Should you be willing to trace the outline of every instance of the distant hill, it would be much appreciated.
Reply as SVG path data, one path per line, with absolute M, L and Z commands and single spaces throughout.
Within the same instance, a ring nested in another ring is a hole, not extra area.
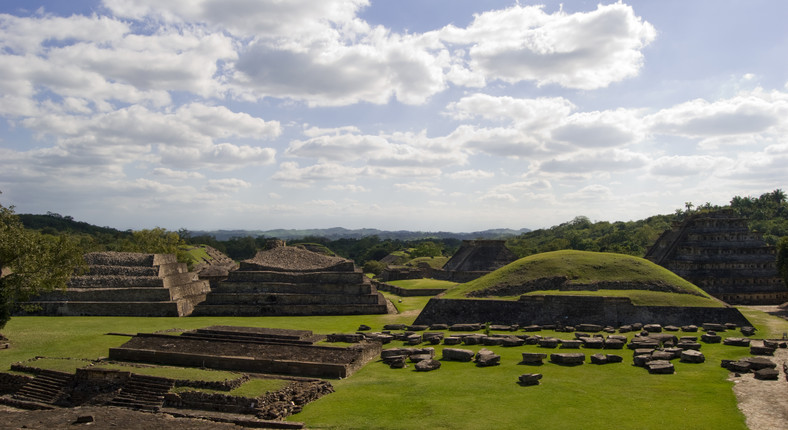
M 523 234 L 532 230 L 524 228 L 518 230 L 510 229 L 492 229 L 481 231 L 465 233 L 449 232 L 429 232 L 400 230 L 396 231 L 388 231 L 376 229 L 348 229 L 340 227 L 323 229 L 285 229 L 263 230 L 235 230 L 189 231 L 194 236 L 207 235 L 212 236 L 221 241 L 227 240 L 233 237 L 256 237 L 263 236 L 287 240 L 296 239 L 301 239 L 305 237 L 322 237 L 330 240 L 345 239 L 358 239 L 371 236 L 376 236 L 383 240 L 389 239 L 398 240 L 445 239 L 505 239 Z

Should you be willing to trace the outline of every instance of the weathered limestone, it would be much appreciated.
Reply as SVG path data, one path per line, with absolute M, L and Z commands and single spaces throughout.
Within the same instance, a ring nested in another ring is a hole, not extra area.
M 533 365 L 543 365 L 543 360 L 547 357 L 547 353 L 542 353 L 522 352 L 522 364 Z
M 746 219 L 738 217 L 729 209 L 714 212 L 698 213 L 687 218 L 683 223 L 674 225 L 673 229 L 664 232 L 647 253 L 645 257 L 683 277 L 717 298 L 731 304 L 780 304 L 788 301 L 788 290 L 777 271 L 774 247 L 767 245 L 760 234 L 749 230 Z
M 436 360 L 428 358 L 417 362 L 415 365 L 415 370 L 424 372 L 427 371 L 437 370 L 441 367 L 441 363 Z
M 585 361 L 585 353 L 554 353 L 550 355 L 550 361 L 556 364 L 572 366 L 573 365 L 582 365 Z
M 681 356 L 680 361 L 688 363 L 702 363 L 706 360 L 704 354 L 699 351 L 693 350 L 685 350 L 681 352 Z
M 444 360 L 451 361 L 469 362 L 473 360 L 475 353 L 471 350 L 452 348 L 444 348 L 442 352 L 442 356 Z
M 90 271 L 85 275 L 72 277 L 66 290 L 45 293 L 33 299 L 30 303 L 40 308 L 35 314 L 52 315 L 139 316 L 184 316 L 192 313 L 195 305 L 203 301 L 210 290 L 208 281 L 199 280 L 196 273 L 188 271 L 186 264 L 177 262 L 175 255 L 110 252 L 89 253 L 84 256 Z
M 483 348 L 477 352 L 475 356 L 475 362 L 478 367 L 485 367 L 499 365 L 501 357 L 493 352 L 493 351 Z
M 645 365 L 648 370 L 650 374 L 672 374 L 675 370 L 673 365 L 671 362 L 664 360 L 652 360 Z
M 387 312 L 386 301 L 359 269 L 355 268 L 353 262 L 339 257 L 332 257 L 296 247 L 279 246 L 260 252 L 252 259 L 241 262 L 239 269 L 230 273 L 227 279 L 219 283 L 207 296 L 206 300 L 195 308 L 194 315 L 209 316 L 229 315 L 234 316 L 260 316 L 380 314 Z
M 542 374 L 523 374 L 518 377 L 518 382 L 519 380 L 520 385 L 527 386 L 538 385 L 540 380 L 542 379 Z

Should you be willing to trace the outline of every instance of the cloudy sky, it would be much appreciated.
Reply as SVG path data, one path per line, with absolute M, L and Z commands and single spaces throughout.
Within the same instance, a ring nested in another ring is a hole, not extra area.
M 254 229 L 331 227 L 463 231 L 497 228 L 545 228 L 582 215 L 598 221 L 633 220 L 683 207 L 684 202 L 726 204 L 733 195 L 756 195 L 788 186 L 788 6 L 788 1 L 684 0 L 577 1 L 417 0 L 78 0 L 60 1 L 2 0 L 0 8 L 0 205 L 15 205 L 18 213 L 56 212 L 92 223 L 120 228 Z

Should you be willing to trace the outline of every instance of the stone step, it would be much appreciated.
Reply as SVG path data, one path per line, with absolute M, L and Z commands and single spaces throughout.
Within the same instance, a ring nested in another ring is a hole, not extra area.
M 386 304 L 368 305 L 359 304 L 353 305 L 294 305 L 278 306 L 230 305 L 208 305 L 204 303 L 196 306 L 192 314 L 194 316 L 294 316 L 317 315 L 356 315 L 383 314 L 387 313 L 387 308 Z
M 153 302 L 168 301 L 172 300 L 171 293 L 169 289 L 157 287 L 134 287 L 130 288 L 70 288 L 65 291 L 54 291 L 42 294 L 35 299 L 41 301 L 70 301 L 91 302 L 124 301 L 122 302 L 137 301 L 148 301 Z
M 294 294 L 272 293 L 223 293 L 213 292 L 208 294 L 206 300 L 203 304 L 208 305 L 218 304 L 261 305 L 354 305 L 359 304 L 370 305 L 374 305 L 378 304 L 379 299 L 377 294 L 352 295 L 342 294 Z
M 254 282 L 252 283 L 267 282 L 292 283 L 298 284 L 302 283 L 323 284 L 357 284 L 368 283 L 367 279 L 363 273 L 359 272 L 285 272 L 263 271 L 244 271 L 238 270 L 229 273 L 228 278 L 225 282 Z
M 371 284 L 364 283 L 346 284 L 334 284 L 322 282 L 314 283 L 255 282 L 233 282 L 223 281 L 211 292 L 220 293 L 277 293 L 300 294 L 369 294 L 373 292 Z
M 193 308 L 193 304 L 186 300 L 178 301 L 147 302 L 101 301 L 89 301 L 79 302 L 51 301 L 27 302 L 27 304 L 39 306 L 40 310 L 28 314 L 63 316 L 179 316 L 186 315 L 180 311 L 189 308 Z
M 137 266 L 157 266 L 165 264 L 176 264 L 177 260 L 175 254 L 154 254 L 132 253 L 115 252 L 113 253 L 91 253 L 85 254 L 84 258 L 88 265 L 114 265 Z
M 43 370 L 35 378 L 23 386 L 13 397 L 22 400 L 27 400 L 45 403 L 52 403 L 60 396 L 65 386 L 71 383 L 73 375 L 52 371 Z
M 138 276 L 100 275 L 85 275 L 83 276 L 73 276 L 69 282 L 69 287 L 78 288 L 117 288 L 140 287 L 164 287 L 165 283 L 164 279 L 156 276 Z

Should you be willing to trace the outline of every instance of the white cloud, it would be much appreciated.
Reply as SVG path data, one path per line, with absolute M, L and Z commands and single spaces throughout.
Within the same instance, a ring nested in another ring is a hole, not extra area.
M 221 193 L 226 193 L 235 192 L 240 189 L 252 187 L 250 183 L 244 180 L 236 178 L 226 178 L 222 179 L 210 179 L 205 187 L 206 191 Z
M 707 176 L 711 175 L 716 171 L 732 167 L 734 161 L 725 158 L 706 155 L 686 156 L 672 155 L 674 156 L 663 156 L 654 161 L 650 168 L 650 172 L 655 175 L 673 177 L 685 177 L 703 175 Z
M 505 82 L 535 81 L 538 85 L 555 84 L 571 88 L 592 89 L 605 87 L 614 82 L 637 75 L 643 63 L 642 49 L 655 38 L 656 32 L 653 26 L 636 16 L 631 6 L 620 3 L 599 5 L 595 11 L 571 14 L 560 11 L 552 14 L 545 13 L 542 6 L 517 6 L 479 14 L 467 28 L 461 29 L 449 26 L 440 31 L 440 37 L 449 43 L 471 45 L 469 68 L 489 80 L 499 79 Z
M 333 184 L 335 185 L 330 185 L 324 188 L 330 190 L 341 191 L 353 193 L 364 192 L 368 192 L 371 190 L 368 188 L 360 185 L 348 184 L 341 185 L 337 184 Z
M 490 192 L 478 198 L 480 201 L 498 203 L 514 203 L 518 201 L 514 196 L 508 193 Z
M 463 170 L 454 172 L 447 175 L 450 179 L 461 180 L 470 180 L 487 179 L 492 178 L 496 175 L 492 172 L 485 171 L 481 170 L 475 169 L 473 170 Z
M 156 168 L 152 171 L 154 175 L 168 178 L 173 179 L 181 180 L 196 179 L 203 179 L 206 177 L 204 175 L 198 172 L 182 171 L 174 170 L 167 168 L 159 167 L 161 168 Z
M 558 157 L 541 163 L 539 167 L 541 171 L 550 173 L 583 174 L 595 172 L 603 172 L 626 171 L 642 167 L 648 164 L 648 158 L 646 155 L 626 150 L 613 149 L 596 152 L 591 151 L 579 151 L 566 156 Z
M 428 182 L 413 182 L 411 183 L 395 183 L 394 186 L 396 189 L 411 192 L 415 192 L 424 193 L 430 195 L 436 195 L 440 194 L 444 191 L 433 184 Z
M 725 136 L 750 135 L 767 132 L 776 125 L 786 126 L 788 111 L 788 94 L 777 92 L 768 93 L 760 90 L 744 92 L 732 98 L 711 102 L 701 99 L 692 100 L 660 111 L 648 117 L 652 132 L 656 133 L 703 138 Z

